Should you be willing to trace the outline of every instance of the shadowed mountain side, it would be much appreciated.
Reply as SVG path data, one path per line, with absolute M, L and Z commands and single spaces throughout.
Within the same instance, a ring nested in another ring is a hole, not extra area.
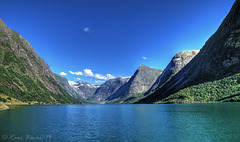
M 98 88 L 97 89 L 91 99 L 92 100 L 104 101 L 107 98 L 111 95 L 115 93 L 118 89 L 129 81 L 130 77 L 118 77 L 120 78 L 116 78 L 108 80 L 104 83 Z

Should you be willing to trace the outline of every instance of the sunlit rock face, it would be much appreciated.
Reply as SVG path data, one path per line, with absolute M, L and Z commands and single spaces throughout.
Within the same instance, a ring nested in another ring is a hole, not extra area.
M 176 74 L 186 65 L 199 53 L 199 50 L 194 50 L 190 51 L 183 51 L 176 54 L 172 59 L 166 68 L 163 72 L 157 79 L 155 83 L 153 85 L 145 94 L 145 96 L 148 95 L 153 92 L 160 88 L 161 86 L 169 80 Z

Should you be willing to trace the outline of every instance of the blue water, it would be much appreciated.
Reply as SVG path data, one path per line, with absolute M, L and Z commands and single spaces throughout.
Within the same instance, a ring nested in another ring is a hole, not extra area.
M 219 103 L 217 104 L 176 104 L 142 105 L 64 105 L 42 106 L 10 106 L 11 109 L 6 111 L 0 111 L 0 141 L 47 141 L 51 142 L 86 141 L 122 142 L 129 141 L 143 142 L 152 141 L 168 141 L 187 141 L 191 142 L 196 141 L 220 141 L 224 142 L 229 141 L 240 141 L 240 103 Z

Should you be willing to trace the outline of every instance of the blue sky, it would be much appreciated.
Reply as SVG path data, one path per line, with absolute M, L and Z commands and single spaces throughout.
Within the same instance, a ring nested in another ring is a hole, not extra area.
M 231 8 L 235 0 L 134 0 L 38 0 L 0 0 L 0 18 L 12 29 L 16 31 L 28 40 L 35 50 L 49 65 L 54 73 L 60 74 L 62 72 L 64 77 L 71 81 L 82 80 L 94 84 L 98 84 L 112 77 L 127 76 L 131 76 L 141 64 L 160 69 L 164 69 L 175 54 L 184 50 L 200 50 L 207 40 L 217 29 Z

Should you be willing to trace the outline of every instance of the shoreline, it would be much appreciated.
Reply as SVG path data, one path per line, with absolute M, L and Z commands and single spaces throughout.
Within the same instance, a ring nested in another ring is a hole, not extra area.
M 0 110 L 8 110 L 10 108 L 4 104 L 5 103 L 0 102 Z
M 5 103 L 5 105 L 9 106 L 14 105 L 30 105 L 26 103 Z

